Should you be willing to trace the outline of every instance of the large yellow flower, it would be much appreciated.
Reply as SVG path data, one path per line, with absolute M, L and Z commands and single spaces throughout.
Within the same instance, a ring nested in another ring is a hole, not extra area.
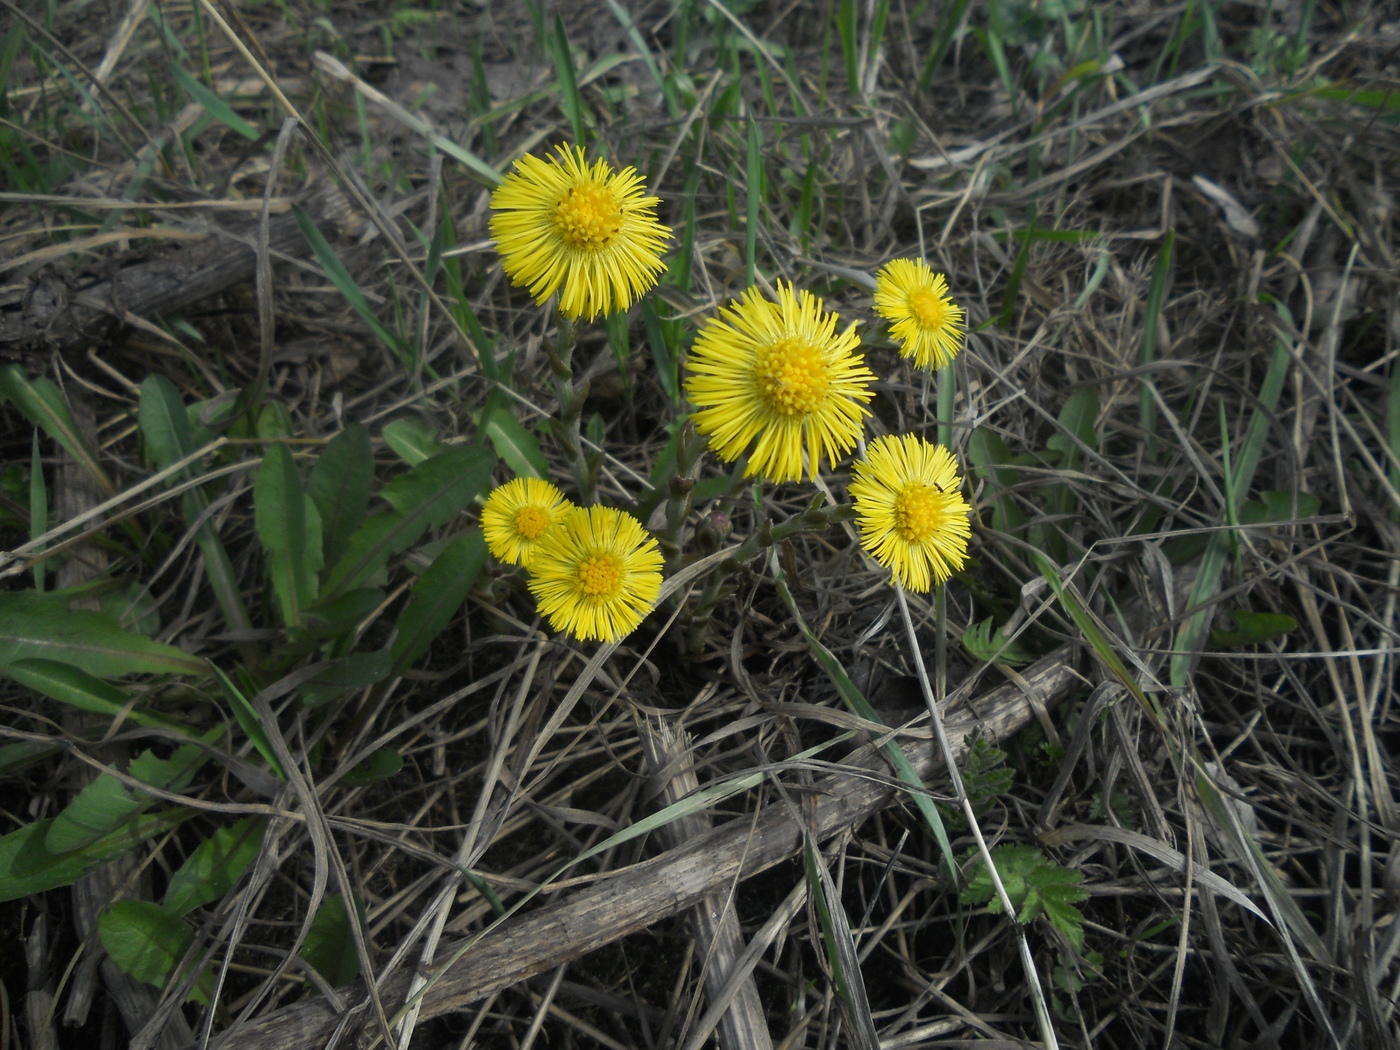
M 516 478 L 493 491 L 484 503 L 480 518 L 482 532 L 488 548 L 497 559 L 506 564 L 527 566 L 540 539 L 574 507 L 555 486 L 546 481 L 533 478 Z
M 657 542 L 633 516 L 610 507 L 573 508 L 540 542 L 531 558 L 529 588 L 552 628 L 582 640 L 618 641 L 633 631 L 657 603 L 662 584 L 661 568 L 663 561 Z
M 672 230 L 657 221 L 658 197 L 644 196 L 644 181 L 632 166 L 616 174 L 603 158 L 588 165 L 583 148 L 559 145 L 555 157 L 523 156 L 492 194 L 490 227 L 506 273 L 514 285 L 526 285 L 538 304 L 560 290 L 559 311 L 568 318 L 593 317 L 625 309 L 655 284 L 666 268 L 660 257 Z
M 698 335 L 689 358 L 685 390 L 697 409 L 693 420 L 720 457 L 731 462 L 753 444 L 746 474 L 759 474 L 775 482 L 799 480 L 802 476 L 804 443 L 809 477 L 815 477 L 822 455 L 834 462 L 855 446 L 861 435 L 874 376 L 855 352 L 859 344 L 854 322 L 837 335 L 838 315 L 823 310 L 822 300 L 779 280 L 776 303 L 766 299 L 753 287 L 707 322 Z
M 941 583 L 965 564 L 970 527 L 968 506 L 959 491 L 962 483 L 954 456 L 945 448 L 911 435 L 879 437 L 868 444 L 864 459 L 855 463 L 850 490 L 862 546 L 882 565 L 891 569 L 895 580 L 909 590 L 927 592 L 932 583 Z
M 913 359 L 917 367 L 938 369 L 949 363 L 961 349 L 964 333 L 964 312 L 948 298 L 948 285 L 944 275 L 934 273 L 923 260 L 894 259 L 877 273 L 874 297 L 877 312 L 891 322 L 892 335 L 900 342 L 900 356 Z

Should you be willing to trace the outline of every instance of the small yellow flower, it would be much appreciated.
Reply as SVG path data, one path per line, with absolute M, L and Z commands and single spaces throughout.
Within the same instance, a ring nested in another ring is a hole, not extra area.
M 894 259 L 877 273 L 874 297 L 877 312 L 891 323 L 892 334 L 900 343 L 900 356 L 913 359 L 917 367 L 937 369 L 949 363 L 961 350 L 964 332 L 964 312 L 948 298 L 948 285 L 944 275 L 934 273 L 923 260 Z
M 541 612 L 553 628 L 581 640 L 618 641 L 633 631 L 657 603 L 662 585 L 662 558 L 657 542 L 633 516 L 609 507 L 572 508 L 556 528 L 546 534 L 531 559 L 529 587 Z
M 558 523 L 573 506 L 555 486 L 546 481 L 533 478 L 517 478 L 494 490 L 484 503 L 480 518 L 483 535 L 490 552 L 503 563 L 528 566 L 540 540 L 549 529 Z
M 746 475 L 759 474 L 775 482 L 800 480 L 806 445 L 808 477 L 815 477 L 822 455 L 833 463 L 856 445 L 861 435 L 875 377 L 855 351 L 860 343 L 853 323 L 837 335 L 838 314 L 824 311 L 821 299 L 779 280 L 776 303 L 763 298 L 758 288 L 751 288 L 707 322 L 698 335 L 690 355 L 685 390 L 697 408 L 693 422 L 723 460 L 734 461 L 752 444 Z
M 632 166 L 616 174 L 603 158 L 588 165 L 582 147 L 556 146 L 557 157 L 523 156 L 492 194 L 490 228 L 507 275 L 515 286 L 526 285 L 539 305 L 561 288 L 558 310 L 566 317 L 592 319 L 601 313 L 625 310 L 652 286 L 666 268 L 660 257 L 672 230 L 657 221 L 658 197 L 644 196 L 644 181 Z
M 868 444 L 864 459 L 856 462 L 850 489 L 862 546 L 882 565 L 892 570 L 895 581 L 911 591 L 928 592 L 932 583 L 941 583 L 965 564 L 970 527 L 968 516 L 970 508 L 959 491 L 962 483 L 954 456 L 945 448 L 911 435 L 879 437 Z

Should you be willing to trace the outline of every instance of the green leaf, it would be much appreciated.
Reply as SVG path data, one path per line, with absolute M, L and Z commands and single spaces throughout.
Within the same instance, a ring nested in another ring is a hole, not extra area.
M 173 809 L 142 815 L 83 848 L 56 856 L 44 844 L 53 820 L 41 820 L 25 826 L 0 838 L 0 902 L 72 884 L 91 868 L 127 853 L 149 839 L 164 833 L 190 817 L 193 811 Z
M 0 592 L 0 675 L 9 676 L 9 666 L 16 661 L 34 659 L 53 660 L 72 665 L 99 677 L 141 673 L 202 675 L 205 671 L 204 662 L 178 649 L 123 629 L 114 616 L 90 610 L 69 610 L 69 596 L 62 593 L 39 594 L 24 592 Z
M 989 618 L 970 627 L 963 633 L 962 640 L 970 656 L 977 660 L 1013 667 L 1023 666 L 1034 658 L 1018 640 L 1008 642 L 1000 628 L 994 626 L 993 618 Z
M 162 907 L 173 915 L 184 915 L 203 905 L 220 899 L 234 886 L 260 850 L 267 823 L 266 818 L 245 818 L 227 827 L 221 828 L 200 844 L 173 875 L 164 895 Z
M 1269 612 L 1254 612 L 1243 609 L 1237 609 L 1229 613 L 1237 629 L 1230 631 L 1213 628 L 1211 635 L 1213 644 L 1218 648 L 1235 648 L 1264 643 L 1296 629 L 1298 625 L 1295 619 L 1288 615 Z
M 286 780 L 286 773 L 271 746 L 269 739 L 256 710 L 234 683 L 215 665 L 209 664 L 241 727 L 256 749 L 280 779 Z
M 133 792 L 111 774 L 101 774 L 82 789 L 52 821 L 44 840 L 44 846 L 53 855 L 66 854 L 97 841 L 107 835 L 149 806 L 152 801 L 150 796 Z
M 485 561 L 486 547 L 480 529 L 473 529 L 456 537 L 439 555 L 414 585 L 411 598 L 398 620 L 398 632 L 392 646 L 393 674 L 401 674 L 426 652 L 432 641 L 447 625 L 465 600 Z
M 153 902 L 137 900 L 118 900 L 102 913 L 98 920 L 98 935 L 109 957 L 123 972 L 140 981 L 164 988 L 194 941 L 194 928 Z M 208 991 L 197 986 L 190 998 L 207 1003 Z
M 255 483 L 254 496 L 256 530 L 268 558 L 268 569 L 284 624 L 289 627 L 301 626 L 305 609 L 317 597 L 317 559 L 309 557 L 307 505 L 315 506 L 306 497 L 291 453 L 284 444 L 277 443 L 267 449 Z
M 1262 502 L 1249 500 L 1240 507 L 1239 520 L 1241 524 L 1253 525 L 1294 520 L 1318 515 L 1321 505 L 1320 499 L 1313 493 L 1270 490 L 1261 494 Z
M 986 427 L 976 427 L 970 437 L 968 447 L 968 457 L 977 477 L 987 481 L 993 509 L 992 525 L 995 530 L 1011 534 L 1027 524 L 1025 515 L 1010 496 L 1003 491 L 1012 488 L 1018 481 L 1018 471 L 1014 469 L 1012 453 L 998 433 Z
M 385 599 L 384 592 L 373 588 L 364 588 L 349 591 L 339 597 L 322 602 L 306 612 L 307 625 L 300 637 L 306 642 L 315 643 L 349 636 L 365 618 L 369 616 Z
M 26 768 L 38 760 L 57 753 L 61 749 L 56 745 L 27 741 L 10 744 L 0 745 L 0 774 L 10 774 Z
M 500 400 L 493 401 L 497 392 L 493 390 L 483 410 L 480 431 L 500 458 L 516 476 L 542 478 L 548 478 L 548 466 L 536 437 L 517 420 L 502 394 Z
M 370 756 L 350 770 L 341 778 L 340 783 L 347 786 L 359 786 L 390 778 L 399 772 L 404 764 L 403 756 L 391 749 L 385 748 L 373 752 Z
M 1016 845 L 1004 845 L 992 850 L 992 858 L 1012 905 L 1018 909 L 1017 920 L 1025 925 L 1043 912 L 1057 930 L 1078 950 L 1083 945 L 1083 916 L 1075 905 L 1089 896 L 1081 886 L 1082 873 L 1062 867 L 1050 860 L 1038 848 Z M 962 902 L 973 904 L 986 903 L 990 913 L 1001 912 L 1001 903 L 990 874 L 978 858 L 976 868 L 960 896 Z
M 362 524 L 367 513 L 373 482 L 373 457 L 368 430 L 356 423 L 348 426 L 327 444 L 310 473 L 307 485 L 308 494 L 318 509 L 322 525 L 324 560 L 326 565 L 335 565 L 344 554 L 350 537 Z
M 448 448 L 438 440 L 436 432 L 415 418 L 405 417 L 387 424 L 382 431 L 384 441 L 408 466 L 414 467 Z
M 981 817 L 999 797 L 1010 789 L 1014 776 L 1013 770 L 1007 766 L 1006 752 L 987 741 L 979 731 L 974 731 L 968 740 L 963 758 L 962 776 L 965 789 L 975 815 Z
M 9 364 L 0 369 L 0 396 L 11 402 L 31 424 L 41 429 L 60 444 L 92 477 L 106 496 L 113 495 L 116 490 L 95 457 L 88 449 L 57 386 L 44 376 L 30 380 L 18 364 Z
M 188 414 L 178 391 L 170 380 L 160 374 L 151 374 L 142 384 L 139 401 L 138 416 L 141 433 L 157 466 L 164 470 L 195 451 Z
M 32 543 L 48 531 L 48 495 L 44 477 L 40 450 L 39 433 L 37 429 L 33 432 L 29 494 L 30 510 L 30 525 L 29 538 Z M 40 593 L 44 592 L 45 568 L 44 561 L 35 561 L 32 567 L 35 590 Z
M 427 529 L 443 525 L 468 505 L 488 482 L 495 457 L 483 447 L 474 445 L 454 448 L 430 459 L 390 482 L 381 492 L 395 510 L 372 517 L 351 537 L 346 554 L 330 573 L 325 593 L 334 596 L 365 585 L 387 562 L 390 557 L 410 547 Z
M 360 961 L 356 950 L 345 899 L 342 894 L 332 894 L 325 897 L 313 920 L 302 947 L 301 954 L 304 961 L 313 967 L 333 986 L 340 986 L 353 980 L 360 974 Z M 363 922 L 362 910 L 356 901 L 359 922 Z
M 385 650 L 376 650 L 368 652 L 351 654 L 345 657 L 326 662 L 322 671 L 300 687 L 299 694 L 301 700 L 307 707 L 317 707 L 336 699 L 353 690 L 358 690 L 382 681 L 390 675 L 392 667 L 391 655 Z

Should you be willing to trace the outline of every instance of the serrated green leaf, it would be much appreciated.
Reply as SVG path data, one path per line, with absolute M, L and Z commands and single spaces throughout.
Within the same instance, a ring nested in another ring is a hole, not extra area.
M 399 772 L 405 763 L 399 752 L 384 747 L 374 752 L 363 761 L 345 773 L 339 782 L 346 786 L 360 786 L 390 778 Z
M 961 638 L 970 656 L 979 661 L 992 662 L 1005 666 L 1018 667 L 1031 662 L 1033 657 L 1018 640 L 1008 642 L 1000 628 L 994 626 L 993 618 L 989 618 L 968 628 Z
M 30 379 L 18 364 L 9 364 L 0 369 L 0 396 L 11 402 L 31 424 L 41 429 L 60 444 L 91 476 L 105 495 L 114 495 L 115 488 L 86 444 L 71 415 L 61 392 L 53 382 L 45 377 Z
M 447 449 L 438 439 L 435 431 L 416 418 L 405 417 L 386 424 L 381 433 L 385 442 L 409 467 L 415 467 Z
M 350 537 L 363 523 L 368 509 L 373 481 L 373 455 L 368 431 L 359 423 L 349 425 L 326 445 L 310 473 L 306 490 L 319 511 L 322 531 L 324 564 L 335 565 L 343 555 Z
M 82 848 L 58 856 L 46 848 L 45 840 L 52 821 L 43 819 L 0 837 L 0 902 L 72 884 L 91 868 L 119 857 L 151 838 L 164 833 L 193 815 L 190 810 L 174 809 L 138 816 L 115 831 Z
M 483 447 L 474 445 L 455 448 L 430 459 L 390 482 L 381 492 L 395 510 L 372 517 L 351 537 L 346 554 L 332 570 L 327 582 L 326 594 L 334 596 L 364 585 L 385 566 L 389 558 L 411 546 L 429 528 L 441 526 L 466 507 L 487 484 L 496 458 Z
M 114 616 L 90 610 L 69 610 L 69 595 L 53 592 L 43 595 L 27 592 L 0 592 L 0 675 L 9 676 L 9 666 L 16 661 L 39 659 L 69 664 L 99 677 L 141 673 L 203 675 L 205 663 L 173 646 L 163 644 L 122 628 Z
M 332 894 L 325 897 L 313 920 L 302 947 L 301 957 L 322 975 L 331 986 L 340 986 L 353 980 L 360 974 L 360 960 L 356 951 L 345 898 L 340 894 Z M 359 922 L 363 922 L 363 910 L 356 901 Z
M 1005 845 L 992 850 L 992 858 L 1012 906 L 1018 909 L 1017 920 L 1024 925 L 1043 912 L 1055 927 L 1077 949 L 1083 946 L 1083 917 L 1075 905 L 1089 896 L 1081 886 L 1082 873 L 1057 865 L 1035 846 Z M 960 896 L 962 902 L 973 904 L 986 903 L 990 913 L 1000 913 L 1002 906 L 990 873 L 978 857 L 975 869 Z
M 458 536 L 439 555 L 414 585 L 411 598 L 398 620 L 398 632 L 391 649 L 393 658 L 393 674 L 401 674 L 426 652 L 432 641 L 447 625 L 465 600 L 485 561 L 486 547 L 480 529 L 473 529 Z
M 173 875 L 164 895 L 162 907 L 172 915 L 184 915 L 203 905 L 220 899 L 233 887 L 256 856 L 261 846 L 267 822 L 265 818 L 245 818 L 227 827 L 221 828 L 200 844 Z

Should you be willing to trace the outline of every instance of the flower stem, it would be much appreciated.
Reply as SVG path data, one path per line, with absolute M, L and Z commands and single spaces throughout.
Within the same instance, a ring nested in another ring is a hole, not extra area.
M 559 417 L 551 420 L 551 429 L 567 457 L 578 488 L 580 506 L 590 506 L 596 501 L 596 479 L 600 456 L 585 451 L 582 444 L 580 421 L 589 386 L 588 380 L 575 384 L 571 364 L 576 342 L 576 332 L 573 320 L 556 312 L 557 332 L 554 341 L 545 341 L 559 404 Z

